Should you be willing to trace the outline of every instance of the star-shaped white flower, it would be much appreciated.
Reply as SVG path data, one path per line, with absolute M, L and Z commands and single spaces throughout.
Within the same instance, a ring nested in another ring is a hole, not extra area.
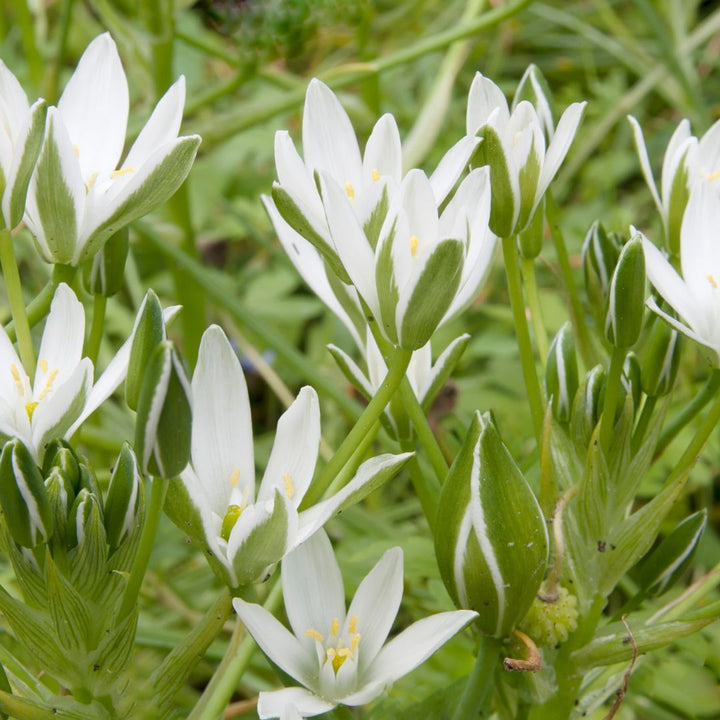
M 401 602 L 403 586 L 403 562 L 400 547 L 389 550 L 363 580 L 347 610 L 341 573 L 327 535 L 322 530 L 285 558 L 282 564 L 282 578 L 285 606 L 292 633 L 262 607 L 236 598 L 233 602 L 236 612 L 263 651 L 272 661 L 304 686 L 260 693 L 258 711 L 260 719 L 284 717 L 289 705 L 302 717 L 311 717 L 331 710 L 338 704 L 353 706 L 364 705 L 377 697 L 392 683 L 418 666 L 476 616 L 476 612 L 464 610 L 439 613 L 416 622 L 386 643 Z
M 189 172 L 200 141 L 197 135 L 178 137 L 185 97 L 184 77 L 173 84 L 158 104 L 122 162 L 129 109 L 127 80 L 114 42 L 107 32 L 94 39 L 83 54 L 56 107 L 48 109 L 44 142 L 29 186 L 25 220 L 36 239 L 40 252 L 48 262 L 77 265 L 91 256 L 112 235 L 128 223 L 147 213 L 174 193 Z

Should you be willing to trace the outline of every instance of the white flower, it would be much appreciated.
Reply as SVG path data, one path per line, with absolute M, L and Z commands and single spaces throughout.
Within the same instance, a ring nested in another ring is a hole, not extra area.
M 327 535 L 321 531 L 284 559 L 282 566 L 282 578 L 285 606 L 292 633 L 261 606 L 237 599 L 233 601 L 236 612 L 263 651 L 274 663 L 304 686 L 260 693 L 258 708 L 259 718 L 281 718 L 287 706 L 292 705 L 302 717 L 310 717 L 332 710 L 338 703 L 353 706 L 364 705 L 377 697 L 393 682 L 419 665 L 477 615 L 473 612 L 463 610 L 439 613 L 416 622 L 385 644 L 402 600 L 403 578 L 402 552 L 399 547 L 389 550 L 362 581 L 347 611 L 342 577 Z
M 25 200 L 29 179 L 40 147 L 45 115 L 45 103 L 41 98 L 30 107 L 25 93 L 12 72 L 0 60 L 0 187 L 2 202 L 2 220 L 5 227 L 12 229 L 20 222 L 25 205 Z
M 221 329 L 212 325 L 203 335 L 196 369 L 192 381 L 193 418 L 192 423 L 191 463 L 180 476 L 187 498 L 176 492 L 173 501 L 178 504 L 178 511 L 170 514 L 182 525 L 190 515 L 198 517 L 199 534 L 221 566 L 221 573 L 231 586 L 258 580 L 292 548 L 303 542 L 337 512 L 362 497 L 398 470 L 410 455 L 382 455 L 365 462 L 345 488 L 327 500 L 299 513 L 298 508 L 308 489 L 314 473 L 320 438 L 320 415 L 317 395 L 311 387 L 302 388 L 295 401 L 279 420 L 274 445 L 261 483 L 256 496 L 253 442 L 249 400 L 240 362 Z
M 548 121 L 548 110 L 545 102 L 540 109 L 540 116 L 534 106 L 526 100 L 519 101 L 510 112 L 505 96 L 496 84 L 478 72 L 474 79 L 469 92 L 466 123 L 468 136 L 478 135 L 483 138 L 477 150 L 481 161 L 491 166 L 492 196 L 493 201 L 490 226 L 498 236 L 507 237 L 523 230 L 531 220 L 539 203 L 569 150 L 584 110 L 585 102 L 571 104 L 562 115 L 554 132 Z M 552 136 L 546 148 L 545 132 Z
M 125 225 L 150 211 L 174 193 L 189 172 L 200 141 L 198 135 L 178 137 L 185 97 L 184 78 L 180 78 L 161 99 L 123 161 L 119 163 L 124 146 L 129 108 L 128 86 L 115 44 L 106 32 L 89 43 L 57 106 L 48 110 L 44 142 L 29 187 L 25 219 L 36 239 L 41 254 L 49 262 L 77 265 L 92 255 L 112 235 Z
M 691 338 L 713 350 L 716 356 L 715 363 L 720 365 L 720 247 L 717 242 L 717 231 L 720 226 L 720 195 L 717 188 L 711 183 L 700 183 L 692 189 L 682 223 L 680 237 L 681 277 L 658 249 L 646 237 L 642 236 L 648 277 L 659 293 L 685 322 L 681 322 L 659 309 L 651 299 L 648 305 L 676 328 Z
M 71 436 L 79 426 L 117 387 L 126 375 L 131 341 L 126 341 L 97 382 L 93 385 L 93 365 L 89 358 L 82 358 L 85 326 L 84 308 L 67 285 L 61 283 L 56 290 L 46 322 L 39 351 L 36 371 L 32 384 L 4 330 L 0 329 L 0 433 L 8 437 L 17 437 L 31 450 L 38 461 L 42 459 L 45 445 L 52 439 Z

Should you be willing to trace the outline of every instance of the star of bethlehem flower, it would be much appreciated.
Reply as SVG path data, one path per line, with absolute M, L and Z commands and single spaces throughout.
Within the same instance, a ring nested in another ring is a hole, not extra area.
M 28 190 L 25 221 L 35 237 L 40 252 L 48 262 L 77 265 L 92 256 L 106 240 L 125 225 L 147 213 L 170 197 L 184 180 L 193 162 L 200 140 L 197 135 L 178 137 L 185 97 L 185 80 L 181 76 L 163 96 L 122 162 L 129 108 L 128 85 L 114 42 L 106 32 L 94 39 L 84 52 L 56 107 L 49 107 L 43 144 Z
M 340 256 L 331 232 L 316 179 L 319 172 L 337 183 L 348 201 L 356 221 L 368 238 L 365 242 L 374 247 L 391 203 L 398 191 L 403 178 L 401 142 L 395 119 L 391 114 L 384 114 L 374 126 L 362 155 L 349 117 L 332 91 L 319 80 L 313 79 L 308 86 L 303 119 L 303 159 L 299 155 L 288 133 L 284 131 L 278 132 L 275 139 L 275 155 L 278 180 L 273 187 L 273 198 L 262 198 L 282 244 L 301 276 L 330 309 L 345 323 L 361 349 L 363 345 L 365 322 L 362 309 L 345 265 L 348 259 Z M 477 138 L 464 137 L 443 158 L 429 180 L 438 203 L 445 199 L 461 174 L 478 142 Z
M 647 304 L 674 327 L 689 337 L 714 351 L 716 365 L 720 366 L 720 253 L 717 242 L 717 229 L 720 225 L 720 193 L 713 183 L 700 183 L 692 188 L 681 226 L 680 237 L 680 250 L 681 276 L 657 247 L 641 234 L 645 254 L 647 275 L 657 291 L 684 321 L 679 321 L 663 311 L 650 299 Z
M 93 382 L 94 369 L 91 359 L 82 356 L 85 327 L 84 308 L 68 286 L 62 282 L 56 290 L 43 332 L 34 379 L 31 381 L 6 333 L 0 327 L 0 433 L 5 436 L 18 438 L 30 449 L 39 463 L 48 441 L 58 438 L 70 438 L 84 420 L 119 386 L 126 374 L 131 341 L 125 342 L 97 381 Z M 178 308 L 170 308 L 164 316 L 167 320 Z
M 543 196 L 565 157 L 575 136 L 586 103 L 573 103 L 564 112 L 554 130 L 546 101 L 538 104 L 538 109 L 526 100 L 520 100 L 510 109 L 503 93 L 496 84 L 478 72 L 474 79 L 469 92 L 466 122 L 468 136 L 480 135 L 482 139 L 476 153 L 474 163 L 490 165 L 491 171 L 492 195 L 491 230 L 501 237 L 508 237 L 521 231 L 530 223 Z
M 317 394 L 311 387 L 304 387 L 279 421 L 273 446 L 264 475 L 256 494 L 254 456 L 250 407 L 245 380 L 238 358 L 219 326 L 211 326 L 203 335 L 191 387 L 193 414 L 192 422 L 191 461 L 170 493 L 170 517 L 208 547 L 214 557 L 213 567 L 231 587 L 261 580 L 286 553 L 307 539 L 333 515 L 363 497 L 395 473 L 410 456 L 385 454 L 364 462 L 347 486 L 330 498 L 302 512 L 297 510 L 312 481 L 320 440 L 320 418 Z M 194 518 L 189 529 L 188 518 Z
M 261 606 L 236 599 L 232 602 L 238 615 L 262 650 L 274 663 L 304 686 L 259 693 L 258 713 L 260 718 L 292 717 L 295 711 L 302 717 L 311 717 L 331 710 L 339 704 L 358 706 L 368 703 L 380 695 L 392 683 L 418 666 L 476 616 L 475 612 L 465 610 L 442 612 L 416 622 L 386 643 L 401 602 L 403 586 L 403 561 L 401 548 L 391 548 L 361 582 L 350 605 L 346 610 L 343 580 L 329 540 L 321 530 L 284 559 L 282 565 L 282 581 L 285 607 L 292 633 Z
M 45 102 L 41 98 L 30 106 L 25 93 L 14 75 L 0 59 L 0 194 L 3 226 L 12 229 L 19 223 L 23 215 L 28 184 L 41 144 L 45 118 Z

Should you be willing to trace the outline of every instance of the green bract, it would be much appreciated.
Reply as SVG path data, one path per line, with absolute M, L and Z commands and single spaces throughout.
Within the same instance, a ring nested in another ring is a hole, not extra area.
M 488 413 L 482 415 L 477 411 L 460 452 L 450 470 L 441 492 L 436 526 L 444 530 L 435 535 L 436 556 L 443 580 L 456 605 L 476 610 L 479 614 L 478 623 L 483 632 L 494 637 L 506 637 L 528 610 L 543 578 L 548 558 L 548 536 L 545 520 L 535 496 L 502 441 Z

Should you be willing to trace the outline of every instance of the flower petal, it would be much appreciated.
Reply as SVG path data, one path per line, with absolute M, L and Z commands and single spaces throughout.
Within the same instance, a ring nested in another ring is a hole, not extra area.
M 299 717 L 311 717 L 331 711 L 336 705 L 320 698 L 304 688 L 291 687 L 271 692 L 260 692 L 257 707 L 258 715 L 261 720 L 272 718 L 281 718 L 281 720 L 287 720 L 293 716 L 288 708 L 294 708 Z
M 466 127 L 467 135 L 475 135 L 479 128 L 487 122 L 494 110 L 499 109 L 500 113 L 497 117 L 497 127 L 501 128 L 507 123 L 510 114 L 507 101 L 501 90 L 494 82 L 477 72 L 474 78 L 469 92 L 466 119 Z
M 83 178 L 86 182 L 96 172 L 102 174 L 109 173 L 116 168 L 125 142 L 129 105 L 129 97 L 127 81 L 115 44 L 109 33 L 103 33 L 90 43 L 83 54 L 58 103 L 58 108 L 73 145 L 78 148 L 78 156 Z
M 435 170 L 429 178 L 437 204 L 442 204 L 467 166 L 474 151 L 481 139 L 475 136 L 468 135 L 461 138 L 443 157 Z
M 632 127 L 635 146 L 643 175 L 659 212 L 664 215 L 663 211 L 663 207 L 654 178 L 641 126 L 634 116 L 628 114 L 627 118 Z
M 402 177 L 402 154 L 400 137 L 396 121 L 392 114 L 386 113 L 376 123 L 366 145 L 363 161 L 363 171 L 366 183 L 376 182 L 382 176 L 390 176 L 399 184 Z

